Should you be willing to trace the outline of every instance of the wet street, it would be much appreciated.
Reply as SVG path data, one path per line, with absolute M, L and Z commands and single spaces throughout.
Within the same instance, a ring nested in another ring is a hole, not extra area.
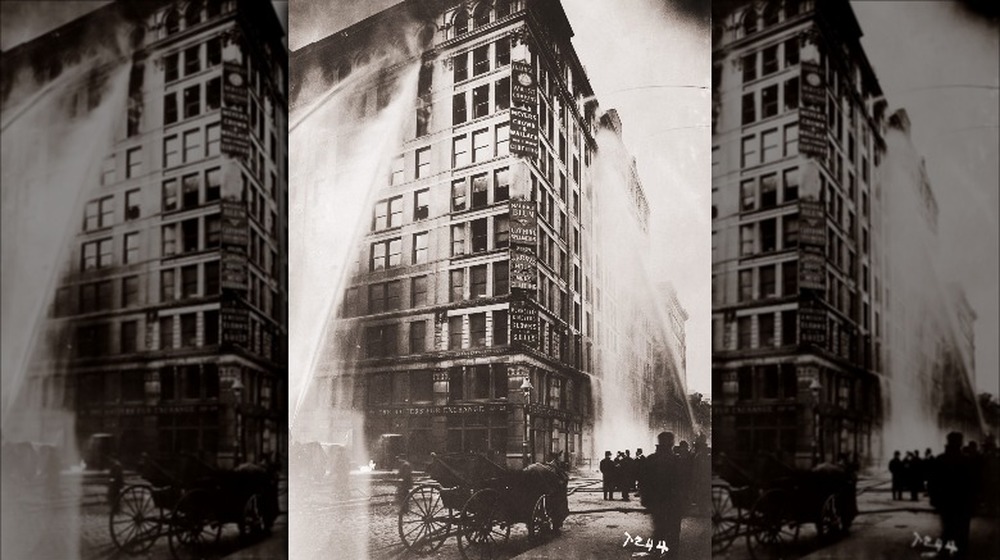
M 655 548 L 651 552 L 625 539 L 650 536 L 650 519 L 635 496 L 629 501 L 603 501 L 600 477 L 580 475 L 570 478 L 568 499 L 570 514 L 559 533 L 541 541 L 530 540 L 525 523 L 514 524 L 506 543 L 496 549 L 498 559 L 542 559 L 631 558 L 635 557 L 701 559 L 711 558 L 709 543 L 711 525 L 708 513 L 685 519 L 682 524 L 680 550 L 663 553 Z M 461 559 L 456 537 L 450 534 L 436 551 L 420 556 L 408 551 L 401 543 L 398 527 L 398 511 L 393 502 L 394 487 L 390 476 L 372 478 L 365 495 L 355 483 L 351 498 L 338 501 L 323 486 L 315 486 L 303 494 L 292 498 L 291 557 L 298 559 L 356 558 L 391 559 L 428 558 L 438 560 Z
M 847 535 L 831 543 L 822 543 L 813 524 L 801 524 L 797 541 L 785 551 L 784 560 L 800 560 L 883 559 L 904 560 L 934 557 L 937 553 L 936 542 L 941 533 L 939 517 L 930 506 L 926 495 L 921 494 L 917 501 L 910 501 L 908 492 L 905 500 L 892 500 L 890 488 L 891 484 L 887 475 L 863 478 L 858 481 L 858 514 Z M 969 559 L 1000 558 L 1000 524 L 996 518 L 976 517 L 972 519 Z M 728 560 L 749 560 L 753 558 L 748 550 L 745 536 L 739 536 L 724 553 L 714 557 Z M 943 558 L 949 558 L 949 551 L 942 547 Z

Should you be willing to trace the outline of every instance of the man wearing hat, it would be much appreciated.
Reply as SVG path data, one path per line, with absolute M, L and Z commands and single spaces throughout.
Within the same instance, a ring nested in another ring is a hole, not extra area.
M 683 473 L 678 458 L 673 454 L 674 434 L 670 432 L 661 432 L 657 437 L 656 451 L 643 460 L 640 474 L 641 496 L 641 504 L 651 513 L 653 528 L 653 540 L 657 545 L 662 539 L 670 551 L 678 548 L 683 499 L 682 492 L 688 481 L 680 479 Z

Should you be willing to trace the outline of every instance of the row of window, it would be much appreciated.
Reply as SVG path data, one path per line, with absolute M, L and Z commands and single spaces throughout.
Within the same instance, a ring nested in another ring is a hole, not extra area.
M 221 78 L 217 76 L 208 80 L 204 85 L 204 97 L 202 97 L 202 83 L 197 83 L 186 87 L 180 92 L 171 92 L 164 95 L 163 110 L 163 119 L 164 125 L 170 125 L 181 120 L 196 117 L 202 113 L 202 107 L 208 112 L 219 109 L 221 105 Z M 183 112 L 179 111 L 178 100 L 180 95 Z
M 756 177 L 742 180 L 740 184 L 740 210 L 744 212 L 770 208 L 789 202 L 797 200 L 800 182 L 799 168 L 794 167 L 776 172 L 766 173 Z
M 783 112 L 797 109 L 799 105 L 799 77 L 793 77 L 782 84 L 772 84 L 759 89 L 744 93 L 742 97 L 742 110 L 741 125 L 748 125 L 758 120 L 757 115 L 762 119 L 770 118 L 779 114 L 779 108 L 783 108 Z M 757 95 L 760 91 L 759 102 Z
M 777 312 L 768 312 L 737 317 L 736 324 L 737 335 L 736 340 L 736 349 L 769 348 L 795 344 L 797 340 L 797 311 L 792 310 Z
M 163 57 L 165 83 L 169 83 L 178 80 L 181 76 L 180 68 L 183 68 L 183 73 L 185 77 L 193 75 L 205 69 L 220 65 L 222 61 L 222 37 L 213 37 L 206 42 L 191 46 L 181 51 L 173 52 Z
M 741 141 L 741 167 L 745 168 L 775 161 L 798 154 L 798 123 L 785 124 L 782 129 L 772 128 L 744 136 Z
M 159 350 L 179 348 L 188 348 L 214 345 L 219 343 L 219 310 L 207 310 L 202 312 L 192 312 L 169 316 L 161 316 L 158 323 L 159 327 Z
M 470 141 L 470 134 L 462 134 L 454 137 L 452 145 L 452 165 L 453 169 L 509 155 L 509 123 L 503 123 L 495 125 L 492 136 L 490 128 L 484 128 L 472 132 Z
M 794 296 L 798 294 L 798 261 L 793 260 L 781 263 L 741 269 L 738 273 L 738 293 L 740 302 L 746 302 L 761 299 L 774 298 L 780 295 L 789 296 Z M 779 283 L 779 271 L 780 273 L 780 286 Z
M 83 226 L 84 231 L 92 231 L 109 227 L 114 224 L 115 204 L 115 195 L 108 195 L 97 200 L 91 201 L 85 204 Z M 140 195 L 140 189 L 132 189 L 125 192 L 124 222 L 141 218 Z
M 210 215 L 200 216 L 168 224 L 162 226 L 162 256 L 167 257 L 219 247 L 221 243 L 221 216 L 218 212 Z
M 508 200 L 510 195 L 510 173 L 507 167 L 492 170 L 492 200 L 490 200 L 490 173 L 479 173 L 452 181 L 451 203 L 452 211 L 456 212 L 471 209 L 481 208 Z
M 376 202 L 373 212 L 372 231 L 378 231 L 400 227 L 403 222 L 403 197 L 400 195 Z M 414 222 L 429 218 L 429 199 L 430 193 L 429 189 L 421 189 L 413 193 L 413 213 L 412 218 Z
M 798 398 L 798 378 L 796 365 L 791 363 L 740 367 L 737 371 L 737 398 L 741 401 L 769 399 L 783 399 L 794 400 Z
M 744 36 L 749 35 L 777 24 L 783 19 L 791 18 L 812 8 L 812 0 L 768 0 L 759 11 L 756 4 L 750 4 L 743 13 L 741 27 Z
M 160 274 L 160 302 L 168 302 L 202 296 L 210 296 L 220 293 L 219 260 L 202 263 L 187 265 L 180 267 L 161 269 Z
M 508 213 L 468 221 L 452 225 L 451 230 L 451 256 L 453 257 L 506 248 L 509 246 L 509 232 L 510 226 Z M 490 224 L 492 224 L 492 236 L 490 234 Z
M 511 96 L 510 77 L 505 77 L 493 83 L 493 103 L 490 102 L 490 92 L 491 88 L 489 83 L 478 86 L 471 90 L 471 116 L 469 109 L 469 91 L 462 91 L 454 94 L 452 101 L 452 122 L 453 126 L 461 124 L 471 119 L 476 119 L 490 115 L 491 106 L 494 112 L 510 109 Z
M 480 298 L 502 296 L 508 294 L 510 289 L 509 278 L 509 262 L 505 260 L 486 264 L 449 270 L 449 301 L 454 302 Z M 488 281 L 492 277 L 492 282 Z
M 162 207 L 164 212 L 195 208 L 219 200 L 221 195 L 222 173 L 218 166 L 207 170 L 183 175 L 179 179 L 174 177 L 164 180 L 162 184 Z M 180 188 L 178 191 L 178 183 L 180 183 Z
M 185 131 L 182 135 L 175 134 L 164 137 L 163 167 L 168 169 L 183 164 L 189 163 L 220 154 L 221 140 L 221 129 L 219 123 L 213 123 L 206 126 L 203 131 L 200 127 Z
M 740 225 L 740 256 L 745 257 L 798 247 L 799 239 L 799 214 L 793 213 Z
M 759 77 L 764 77 L 777 72 L 781 68 L 779 60 L 779 46 L 782 52 L 785 68 L 799 64 L 799 37 L 794 37 L 781 43 L 764 48 L 759 52 L 755 52 L 744 55 L 741 60 L 743 83 L 755 80 Z M 758 73 L 758 58 L 760 62 Z
M 217 17 L 223 12 L 224 4 L 228 3 L 221 0 L 208 0 L 204 2 L 197 0 L 192 0 L 186 6 L 183 16 L 184 28 L 190 28 L 202 22 L 203 18 L 207 20 Z M 174 34 L 180 31 L 182 18 L 178 10 L 172 8 L 164 15 L 164 31 L 166 35 Z
M 202 312 L 192 312 L 160 318 L 158 322 L 159 328 L 159 349 L 189 348 L 219 344 L 219 310 L 207 310 Z M 118 326 L 117 354 L 128 354 L 140 351 L 145 335 L 140 331 L 140 320 L 128 320 L 118 323 L 104 323 L 79 326 L 75 333 L 75 342 L 76 356 L 80 358 L 99 357 L 114 354 L 113 347 L 112 326 Z

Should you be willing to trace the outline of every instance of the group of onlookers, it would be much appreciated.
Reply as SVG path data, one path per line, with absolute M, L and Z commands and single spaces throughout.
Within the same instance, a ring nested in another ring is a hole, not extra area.
M 895 451 L 893 458 L 889 463 L 889 469 L 892 476 L 892 497 L 895 501 L 904 499 L 904 493 L 908 491 L 913 501 L 918 500 L 919 493 L 924 491 L 929 474 L 929 467 L 934 457 L 932 450 L 927 448 L 922 459 L 918 450 L 908 451 L 903 459 L 899 450 Z

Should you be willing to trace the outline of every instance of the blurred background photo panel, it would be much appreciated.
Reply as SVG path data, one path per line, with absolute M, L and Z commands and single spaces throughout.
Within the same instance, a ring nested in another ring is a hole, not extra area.
M 710 558 L 710 456 L 710 11 L 707 3 L 675 1 L 492 0 L 294 1 L 289 5 L 289 255 L 289 524 L 291 558 Z
M 713 413 L 712 548 L 715 558 L 754 559 L 1000 558 L 997 434 L 1000 430 L 998 395 L 998 105 L 1000 31 L 997 4 L 982 2 L 716 1 L 712 9 L 712 355 Z
M 257 0 L 28 2 L 4 0 L 2 10 L 2 404 L 2 558 L 11 560 L 220 558 L 266 547 L 274 559 L 287 556 L 287 357 L 287 53 L 285 4 Z

